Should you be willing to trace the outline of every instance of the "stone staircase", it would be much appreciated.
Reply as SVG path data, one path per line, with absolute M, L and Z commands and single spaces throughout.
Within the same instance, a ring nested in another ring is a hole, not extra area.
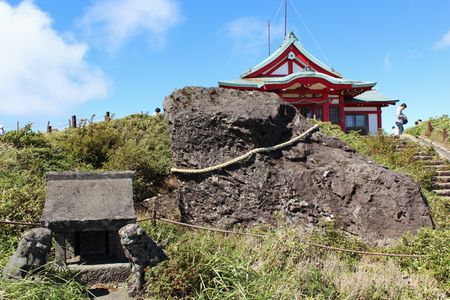
M 422 161 L 426 167 L 434 169 L 435 175 L 433 178 L 433 191 L 438 195 L 450 200 L 450 165 L 449 161 L 442 159 L 436 157 L 430 154 L 425 147 L 418 144 L 419 150 L 414 157 L 417 161 Z M 409 143 L 413 143 L 402 139 L 396 143 L 396 148 L 398 151 L 403 149 L 408 146 Z

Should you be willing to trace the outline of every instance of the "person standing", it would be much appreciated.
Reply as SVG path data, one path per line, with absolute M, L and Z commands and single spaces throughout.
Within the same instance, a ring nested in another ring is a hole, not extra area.
M 398 129 L 398 135 L 400 135 L 403 133 L 404 129 L 403 125 L 407 123 L 407 117 L 403 112 L 407 107 L 408 106 L 404 103 L 402 103 L 396 110 L 396 115 L 395 124 L 397 125 Z
M 0 136 L 2 136 L 6 133 L 5 132 L 3 125 L 0 125 Z

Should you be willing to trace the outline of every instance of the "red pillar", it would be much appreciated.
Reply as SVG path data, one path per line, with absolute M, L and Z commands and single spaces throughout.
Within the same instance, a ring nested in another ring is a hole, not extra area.
M 339 118 L 340 126 L 343 131 L 345 131 L 345 119 L 344 106 L 345 108 L 344 101 L 344 97 L 343 95 L 339 95 Z
M 381 111 L 381 107 L 377 107 L 377 128 L 380 129 L 382 128 L 382 122 Z
M 328 122 L 330 120 L 329 115 L 329 103 L 328 94 L 324 92 L 323 99 L 326 100 L 323 104 L 323 120 L 324 122 Z

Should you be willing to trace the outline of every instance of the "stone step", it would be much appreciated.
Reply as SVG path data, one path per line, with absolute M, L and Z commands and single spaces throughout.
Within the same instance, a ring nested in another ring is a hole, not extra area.
M 437 169 L 436 174 L 438 177 L 444 176 L 442 177 L 449 176 L 450 176 L 450 170 L 438 170 Z
M 433 160 L 431 161 L 427 161 L 426 160 L 425 165 L 430 166 L 441 165 L 445 165 L 445 161 L 441 160 Z
M 450 182 L 450 176 L 435 176 L 434 179 L 435 182 L 446 182 L 444 183 Z
M 436 182 L 435 184 L 434 182 L 434 186 L 436 189 L 443 190 L 450 190 L 450 182 Z
M 448 170 L 448 166 L 446 165 L 425 165 L 425 167 L 433 169 L 436 171 L 444 171 Z
M 437 195 L 444 196 L 450 196 L 450 189 L 445 189 L 443 190 L 434 190 L 434 191 Z
M 421 156 L 429 156 L 431 155 L 427 153 L 422 151 L 420 151 L 416 153 L 416 155 Z
M 428 161 L 433 159 L 433 157 L 432 156 L 420 155 L 415 155 L 413 158 L 416 160 L 422 160 L 426 161 L 424 160 Z

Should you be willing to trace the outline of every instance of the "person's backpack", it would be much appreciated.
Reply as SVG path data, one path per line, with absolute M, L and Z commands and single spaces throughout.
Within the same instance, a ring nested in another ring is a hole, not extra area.
M 408 121 L 407 117 L 404 117 L 403 120 L 402 124 L 403 122 L 403 126 L 404 125 L 408 123 Z

